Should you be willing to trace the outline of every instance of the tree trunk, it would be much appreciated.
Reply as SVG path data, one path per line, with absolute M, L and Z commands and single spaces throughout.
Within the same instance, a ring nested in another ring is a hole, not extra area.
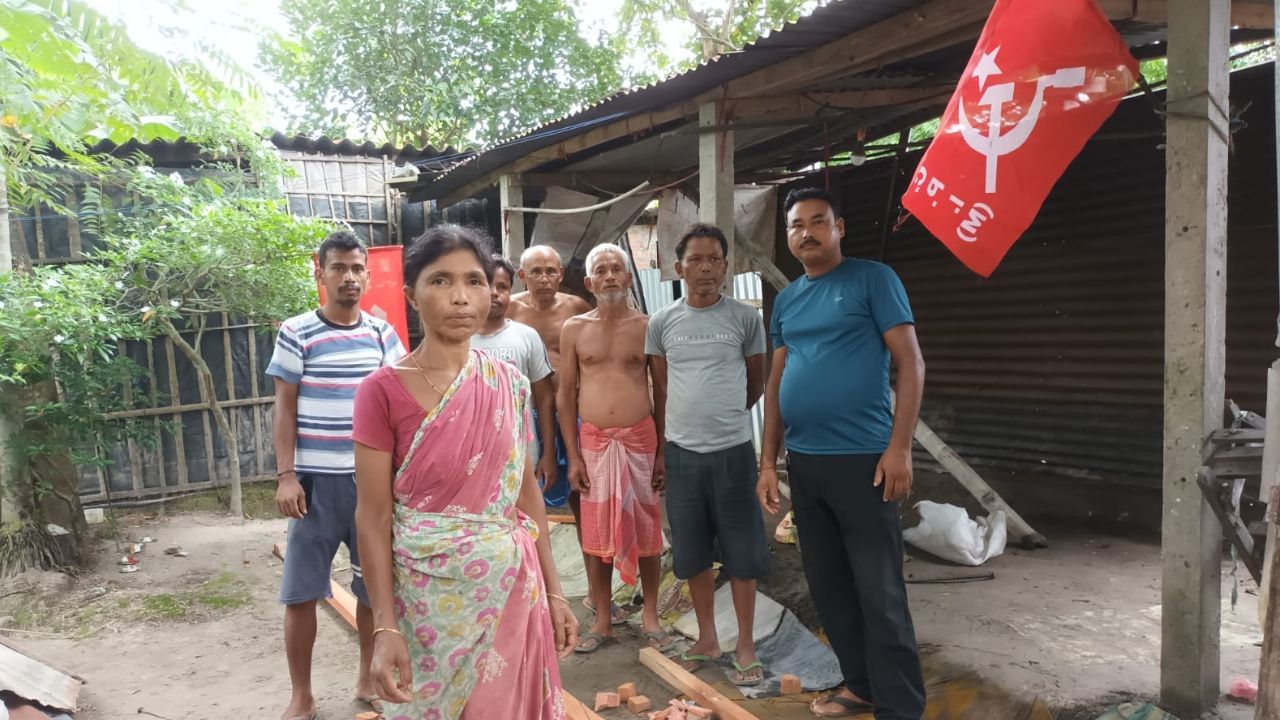
M 14 415 L 21 410 L 13 402 L 0 401 L 0 525 L 20 520 L 20 489 L 23 483 L 23 474 L 17 451 L 12 447 L 20 427 L 20 415 Z M 7 189 L 6 165 L 0 156 L 0 274 L 6 274 L 12 271 L 12 258 L 10 234 L 10 214 Z M 12 388 L 4 388 L 2 394 L 9 399 L 13 397 Z
M 214 418 L 220 433 L 228 457 L 230 493 L 230 511 L 237 519 L 243 518 L 242 487 L 238 438 L 233 431 L 226 412 L 219 406 L 212 372 L 197 349 L 185 341 L 170 320 L 162 320 L 165 334 L 186 356 L 196 368 L 200 382 L 202 400 Z
M 60 548 L 62 559 L 68 563 L 84 566 L 92 556 L 92 542 L 80 499 L 79 474 L 66 453 L 53 455 L 30 457 L 26 459 L 24 469 L 31 487 L 42 486 L 40 491 L 30 498 L 29 520 L 42 528 L 50 524 L 58 525 L 71 534 L 52 538 Z M 26 386 L 18 395 L 21 407 L 58 402 L 57 387 L 52 379 Z M 38 418 L 23 423 L 23 433 L 38 445 L 44 443 L 48 427 Z

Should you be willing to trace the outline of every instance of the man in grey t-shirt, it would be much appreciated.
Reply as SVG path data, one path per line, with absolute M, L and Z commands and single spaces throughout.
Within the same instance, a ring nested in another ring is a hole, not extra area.
M 494 255 L 495 270 L 491 290 L 491 307 L 485 323 L 472 339 L 471 346 L 486 352 L 492 357 L 509 362 L 529 379 L 538 421 L 546 426 L 529 442 L 528 456 L 534 463 L 534 472 L 542 488 L 556 481 L 557 474 L 552 426 L 555 394 L 552 385 L 552 370 L 546 348 L 537 331 L 528 326 L 505 317 L 515 271 L 506 259 L 499 255 Z M 542 438 L 542 447 L 537 443 Z
M 688 581 L 699 628 L 699 640 L 680 657 L 690 671 L 721 655 L 715 624 L 713 563 L 717 550 L 731 584 L 739 630 L 732 681 L 742 687 L 761 683 L 765 671 L 755 655 L 753 629 L 757 580 L 769 573 L 769 554 L 761 511 L 755 495 L 756 463 L 749 411 L 764 391 L 766 345 L 762 320 L 757 310 L 720 293 L 726 273 L 727 241 L 722 231 L 712 225 L 693 224 L 676 246 L 676 268 L 688 288 L 686 299 L 659 310 L 649 320 L 645 352 L 652 357 L 654 381 L 665 389 L 667 497 L 675 576 Z

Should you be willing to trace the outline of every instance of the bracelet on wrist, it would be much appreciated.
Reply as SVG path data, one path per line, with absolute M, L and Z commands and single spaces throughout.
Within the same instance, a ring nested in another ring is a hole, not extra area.
M 373 632 L 373 637 L 377 638 L 376 637 L 379 633 L 384 632 L 388 632 L 394 634 L 403 638 L 403 634 L 397 629 L 389 627 L 381 627 L 379 628 L 375 628 Z
M 281 478 L 287 475 L 297 475 L 296 471 L 292 469 L 284 470 L 278 471 L 275 475 L 277 479 Z
M 570 601 L 564 596 L 548 592 L 546 594 L 549 598 L 558 600 L 562 602 L 567 606 L 571 606 Z

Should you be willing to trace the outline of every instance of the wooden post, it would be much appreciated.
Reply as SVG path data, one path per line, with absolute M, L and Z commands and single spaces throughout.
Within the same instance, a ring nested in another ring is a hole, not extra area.
M 1280 359 L 1268 370 L 1266 416 L 1274 419 L 1266 425 L 1260 498 L 1266 500 L 1269 496 L 1269 489 L 1280 482 Z M 1280 536 L 1276 525 L 1269 525 L 1265 541 L 1265 551 L 1263 563 L 1263 579 L 1259 591 L 1258 613 L 1261 626 L 1266 629 L 1266 616 L 1270 595 L 1270 583 L 1273 577 L 1272 566 Z M 1280 73 L 1273 73 L 1275 94 L 1273 98 L 1276 117 L 1280 117 Z M 1280 3 L 1273 3 L 1274 23 L 1272 28 L 1280 28 Z M 1276 346 L 1280 348 L 1280 318 L 1278 318 Z M 1276 139 L 1280 143 L 1280 121 L 1274 127 Z M 1280 154 L 1277 158 L 1277 172 L 1280 173 Z M 1280 265 L 1276 270 L 1280 274 Z
M 1222 424 L 1224 400 L 1228 138 L 1228 67 L 1230 16 L 1230 0 L 1170 0 L 1167 5 L 1169 35 L 1166 172 L 1165 345 L 1162 558 L 1161 702 L 1164 707 L 1180 717 L 1197 717 L 1216 705 L 1219 696 L 1222 530 L 1196 482 L 1203 440 Z
M 728 242 L 729 251 L 726 255 L 727 270 L 721 291 L 730 296 L 734 288 L 736 243 L 734 236 L 734 134 L 732 130 L 718 130 L 714 132 L 700 132 L 699 137 L 699 221 L 717 226 L 723 231 Z M 699 128 L 714 128 L 722 125 L 724 104 L 720 102 L 711 102 L 699 106 Z
M 1270 497 L 1271 489 L 1280 484 L 1280 361 L 1276 361 L 1269 369 L 1267 375 L 1266 427 L 1264 434 L 1264 444 L 1259 498 L 1265 500 Z M 1263 574 L 1259 592 L 1258 612 L 1260 625 L 1265 633 L 1267 612 L 1271 596 L 1271 585 L 1274 580 L 1272 568 L 1274 559 L 1277 554 L 1277 545 L 1280 541 L 1280 528 L 1271 523 L 1267 530 L 1263 560 Z M 1280 2 L 1276 8 L 1280 12 Z
M 501 234 L 502 254 L 514 265 L 518 265 L 522 254 L 526 248 L 525 218 L 522 212 L 509 212 L 507 208 L 524 206 L 523 189 L 518 175 L 504 175 L 499 178 L 499 184 L 501 215 Z M 523 284 L 518 277 L 512 279 L 512 292 L 523 290 Z
M 1264 637 L 1261 655 L 1257 705 L 1255 720 L 1280 720 L 1280 603 L 1271 602 L 1266 611 L 1263 625 Z M 1270 488 L 1267 516 L 1270 537 L 1274 538 L 1280 523 L 1280 485 Z M 1268 589 L 1272 597 L 1280 597 L 1280 553 L 1271 554 L 1267 569 L 1269 578 Z

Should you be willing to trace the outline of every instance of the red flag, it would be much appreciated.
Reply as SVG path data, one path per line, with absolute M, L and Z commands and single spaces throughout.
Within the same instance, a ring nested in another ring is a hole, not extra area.
M 987 278 L 1036 216 L 1046 196 L 1071 161 L 1134 85 L 1139 70 L 1125 43 L 1091 0 L 997 0 L 958 86 L 942 116 L 939 131 L 920 162 L 911 185 L 903 197 L 903 204 L 972 271 Z

